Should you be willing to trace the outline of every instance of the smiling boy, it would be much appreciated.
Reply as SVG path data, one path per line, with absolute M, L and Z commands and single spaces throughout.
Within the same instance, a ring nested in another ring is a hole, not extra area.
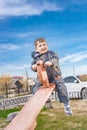
M 72 111 L 69 104 L 69 100 L 66 87 L 63 80 L 61 75 L 61 71 L 59 65 L 59 59 L 56 53 L 52 51 L 49 51 L 48 49 L 48 45 L 45 39 L 43 38 L 39 38 L 35 40 L 34 44 L 35 48 L 35 50 L 36 51 L 32 52 L 32 56 L 33 60 L 32 65 L 31 67 L 33 71 L 37 71 L 37 63 L 41 63 L 39 62 L 43 63 L 46 68 L 46 70 L 49 82 L 52 83 L 52 82 L 56 84 L 56 90 L 58 93 L 59 101 L 62 103 L 64 103 L 64 110 L 67 115 L 72 115 Z M 33 93 L 35 93 L 40 87 L 42 85 L 40 81 L 38 80 L 37 80 L 33 88 Z

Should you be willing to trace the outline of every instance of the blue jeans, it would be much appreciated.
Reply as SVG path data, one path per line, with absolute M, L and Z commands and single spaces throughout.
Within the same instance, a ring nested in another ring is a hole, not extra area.
M 67 94 L 67 89 L 62 78 L 57 78 L 59 79 L 55 78 L 50 80 L 49 78 L 50 82 L 52 82 L 56 84 L 56 90 L 58 93 L 58 97 L 60 102 L 64 103 L 69 102 L 68 93 Z M 41 87 L 42 83 L 41 84 L 38 80 L 33 87 L 32 92 L 34 95 L 40 87 Z
M 54 82 L 56 85 L 56 90 L 58 93 L 59 101 L 63 103 L 69 102 L 69 100 L 68 96 L 67 89 L 62 78 L 57 78 L 59 79 L 54 78 Z

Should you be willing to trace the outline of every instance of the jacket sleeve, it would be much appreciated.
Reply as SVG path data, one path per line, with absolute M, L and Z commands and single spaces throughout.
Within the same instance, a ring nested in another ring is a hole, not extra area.
M 59 58 L 57 54 L 51 51 L 49 57 L 49 61 L 54 65 L 52 65 L 55 70 L 57 70 L 61 75 L 61 72 L 59 64 Z
M 32 59 L 31 65 L 31 69 L 36 72 L 37 71 L 32 69 L 32 65 L 36 64 L 37 61 L 39 57 L 39 53 L 37 52 L 32 52 L 31 56 L 33 60 Z
M 51 52 L 50 56 L 50 60 L 52 63 L 52 64 L 57 66 L 59 64 L 57 64 L 59 60 L 59 59 L 56 53 Z
M 37 60 L 38 60 L 39 54 L 38 52 L 32 52 L 31 56 L 33 60 L 31 64 L 34 65 L 32 64 L 36 64 Z

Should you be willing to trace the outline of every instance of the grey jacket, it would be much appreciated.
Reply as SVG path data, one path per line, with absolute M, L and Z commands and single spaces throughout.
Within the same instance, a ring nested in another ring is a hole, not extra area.
M 42 54 L 41 54 L 38 52 L 32 52 L 32 57 L 33 59 L 32 66 L 34 63 L 35 65 L 38 60 L 42 60 L 44 62 L 49 61 L 53 64 L 52 65 L 51 67 L 46 67 L 47 75 L 48 75 L 48 79 L 51 79 L 52 77 L 52 79 L 56 76 L 61 75 L 61 71 L 59 65 L 59 58 L 56 53 L 55 53 L 52 51 L 47 51 L 46 53 Z

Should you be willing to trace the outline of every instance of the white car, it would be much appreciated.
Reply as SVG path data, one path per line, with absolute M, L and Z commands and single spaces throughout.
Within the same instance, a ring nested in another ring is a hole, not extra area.
M 71 75 L 73 76 L 68 76 L 64 78 L 63 78 L 65 85 L 66 85 L 69 97 L 70 98 L 78 98 L 87 99 L 87 81 L 80 81 L 82 80 L 78 77 L 80 76 L 75 76 Z

